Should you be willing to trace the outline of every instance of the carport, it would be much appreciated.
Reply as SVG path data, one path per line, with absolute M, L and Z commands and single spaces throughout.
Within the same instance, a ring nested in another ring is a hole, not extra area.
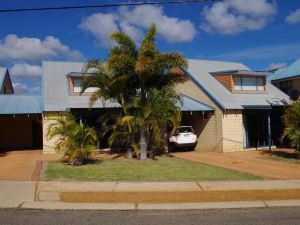
M 177 106 L 181 107 L 180 108 L 182 112 L 182 116 L 181 125 L 186 126 L 192 126 L 198 137 L 200 135 L 206 125 L 208 121 L 210 116 L 214 113 L 215 109 L 208 105 L 188 96 L 181 94 L 180 95 L 180 96 L 182 100 L 182 104 Z
M 39 96 L 29 96 L 7 95 L 1 95 L 0 98 L 0 149 L 5 151 L 9 150 L 22 149 L 42 149 L 42 120 L 41 101 L 40 103 L 41 97 Z

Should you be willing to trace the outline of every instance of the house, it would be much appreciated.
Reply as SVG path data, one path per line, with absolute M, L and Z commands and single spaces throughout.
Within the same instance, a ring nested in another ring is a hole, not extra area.
M 12 83 L 10 78 L 9 73 L 7 68 L 0 67 L 0 94 L 12 94 L 14 93 Z
M 267 81 L 266 77 L 267 73 L 251 71 L 248 67 L 239 63 L 198 60 L 189 60 L 189 66 L 188 71 L 182 70 L 182 74 L 188 77 L 188 81 L 177 86 L 177 92 L 181 93 L 207 105 L 214 109 L 214 112 L 202 113 L 183 113 L 182 123 L 193 126 L 199 136 L 198 141 L 197 149 L 202 150 L 225 152 L 241 151 L 248 149 L 254 149 L 265 146 L 272 145 L 280 145 L 279 139 L 283 126 L 281 122 L 281 117 L 284 108 L 288 103 L 289 99 L 287 95 L 282 92 Z
M 297 60 L 289 66 L 274 70 L 270 71 L 270 75 L 268 76 L 268 80 L 275 86 L 277 87 L 289 96 L 292 100 L 296 100 L 299 99 L 300 91 L 300 58 Z
M 15 95 L 14 92 L 9 72 L 7 68 L 0 68 L 0 149 L 20 149 L 18 148 L 27 149 L 40 149 L 42 146 L 42 122 L 41 96 L 31 96 Z
M 251 71 L 248 67 L 239 63 L 198 60 L 189 60 L 189 69 L 176 68 L 182 76 L 186 76 L 189 81 L 176 87 L 176 91 L 181 95 L 183 102 L 180 106 L 183 114 L 182 125 L 192 125 L 198 136 L 198 142 L 197 149 L 223 152 L 242 151 L 246 149 L 255 149 L 259 147 L 270 145 L 278 145 L 282 127 L 280 116 L 281 116 L 284 108 L 288 103 L 289 97 L 277 88 L 270 84 L 266 78 L 267 73 Z M 97 118 L 106 111 L 118 110 L 118 104 L 98 101 L 91 110 L 88 106 L 89 96 L 96 88 L 89 88 L 80 96 L 83 63 L 63 62 L 48 62 L 43 62 L 42 87 L 42 92 L 41 96 L 0 95 L 0 138 L 3 134 L 7 139 L 0 139 L 0 148 L 7 147 L 6 140 L 13 139 L 24 132 L 28 134 L 26 146 L 20 142 L 12 147 L 19 148 L 30 147 L 30 146 L 43 148 L 44 153 L 54 153 L 54 140 L 47 140 L 46 133 L 49 126 L 62 112 L 68 111 L 72 113 L 80 120 L 94 125 Z M 16 133 L 3 131 L 8 127 Z M 23 128 L 22 122 L 27 124 L 27 128 Z

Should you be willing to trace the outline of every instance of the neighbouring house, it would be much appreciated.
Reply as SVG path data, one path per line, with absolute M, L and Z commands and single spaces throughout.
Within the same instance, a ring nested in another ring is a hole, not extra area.
M 18 95 L 14 94 L 14 90 L 12 84 L 9 72 L 7 68 L 0 68 L 0 149 L 8 150 L 13 149 L 42 149 L 42 119 L 41 96 L 30 96 Z
M 299 99 L 300 95 L 300 58 L 290 65 L 289 66 L 270 71 L 270 75 L 268 76 L 268 80 L 275 86 L 277 87 L 289 96 L 292 100 L 296 100 Z
M 12 84 L 9 73 L 7 68 L 0 67 L 0 94 L 12 94 L 14 93 Z
M 189 60 L 189 70 L 177 68 L 182 76 L 189 78 L 187 82 L 176 87 L 176 91 L 181 95 L 183 102 L 180 106 L 183 114 L 182 125 L 192 125 L 198 136 L 197 150 L 203 150 L 225 152 L 241 151 L 249 149 L 254 149 L 270 145 L 279 145 L 279 138 L 282 130 L 281 117 L 284 107 L 288 105 L 289 97 L 277 88 L 270 84 L 266 78 L 266 72 L 258 72 L 252 71 L 244 65 L 239 63 L 198 60 Z M 0 95 L 0 148 L 43 148 L 43 153 L 54 153 L 54 140 L 47 140 L 46 133 L 48 127 L 61 112 L 70 111 L 80 120 L 100 128 L 94 121 L 102 114 L 107 111 L 118 110 L 118 105 L 111 103 L 98 101 L 92 110 L 88 108 L 89 96 L 96 88 L 89 88 L 80 96 L 83 63 L 61 62 L 43 62 L 42 83 L 42 91 L 41 96 Z M 7 140 L 15 140 L 25 133 L 27 142 L 8 145 Z M 6 127 L 15 132 L 5 132 Z M 2 134 L 6 137 L 1 139 Z M 27 127 L 23 126 L 26 122 Z

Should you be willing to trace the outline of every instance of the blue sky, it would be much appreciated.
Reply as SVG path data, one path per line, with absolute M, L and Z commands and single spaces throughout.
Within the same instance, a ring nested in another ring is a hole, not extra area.
M 111 41 L 107 38 L 112 31 L 120 30 L 127 32 L 139 43 L 147 28 L 153 22 L 157 24 L 158 33 L 157 44 L 162 51 L 178 51 L 182 53 L 188 58 L 193 58 L 242 62 L 253 70 L 262 70 L 287 65 L 300 57 L 300 2 L 296 0 L 226 0 L 213 3 L 198 3 L 175 5 L 90 9 L 12 13 L 0 13 L 0 65 L 9 68 L 12 75 L 13 82 L 17 93 L 38 94 L 40 90 L 41 76 L 41 61 L 46 60 L 77 61 L 84 61 L 94 58 L 106 58 Z M 16 8 L 49 7 L 72 5 L 81 5 L 105 3 L 126 2 L 124 1 L 72 0 L 2 0 L 0 8 L 5 9 Z

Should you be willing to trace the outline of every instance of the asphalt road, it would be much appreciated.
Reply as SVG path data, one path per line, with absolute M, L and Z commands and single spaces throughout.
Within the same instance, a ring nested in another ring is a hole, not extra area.
M 115 225 L 168 225 L 172 224 L 181 225 L 261 225 L 300 225 L 300 207 L 296 208 L 290 208 L 269 208 L 247 209 L 213 210 L 185 210 L 155 211 L 95 211 L 73 210 L 36 210 L 14 209 L 0 209 L 0 224 L 11 225 L 46 225 L 50 224 L 63 225 L 88 225 L 92 224 Z

